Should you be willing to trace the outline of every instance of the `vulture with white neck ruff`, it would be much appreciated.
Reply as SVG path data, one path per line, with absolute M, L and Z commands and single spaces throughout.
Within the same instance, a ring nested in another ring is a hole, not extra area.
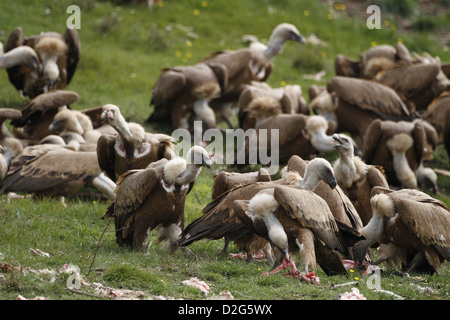
M 303 186 L 316 185 L 322 180 L 333 187 L 335 183 L 331 165 L 323 159 L 319 159 L 312 160 L 309 166 L 309 171 L 306 172 L 304 179 L 294 172 L 290 172 L 279 180 L 267 182 L 256 182 L 237 186 L 223 193 L 211 201 L 203 210 L 203 215 L 188 225 L 183 232 L 178 240 L 177 244 L 181 246 L 187 246 L 198 240 L 205 239 L 215 240 L 224 238 L 225 244 L 222 253 L 226 252 L 229 242 L 233 241 L 240 249 L 253 249 L 248 252 L 252 256 L 260 250 L 265 250 L 266 256 L 270 257 L 267 247 L 267 241 L 262 241 L 261 237 L 256 237 L 240 219 L 236 215 L 233 208 L 233 202 L 236 200 L 249 200 L 261 190 L 273 188 L 282 185 L 296 185 L 300 184 Z
M 7 175 L 1 184 L 1 189 L 5 191 L 33 193 L 35 196 L 54 197 L 59 197 L 63 198 L 73 195 L 86 185 L 90 185 L 103 192 L 108 199 L 113 200 L 115 197 L 114 193 L 115 183 L 103 174 L 96 160 L 96 152 L 83 152 L 75 151 L 69 147 L 58 145 L 46 144 L 31 146 L 26 147 L 20 155 L 14 158 L 10 165 Z
M 361 261 L 361 257 L 365 255 L 370 246 L 376 242 L 386 245 L 374 265 L 388 260 L 401 261 L 404 267 L 404 271 L 408 273 L 412 270 L 416 270 L 439 274 L 440 264 L 445 260 L 450 261 L 450 222 L 450 209 L 442 202 L 431 197 L 425 193 L 412 189 L 403 189 L 396 191 L 384 188 L 376 187 L 372 192 L 371 204 L 373 211 L 373 216 L 369 223 L 359 232 L 366 238 L 354 245 L 354 249 L 356 261 Z
M 372 211 L 370 205 L 370 194 L 373 187 L 378 186 L 388 188 L 389 186 L 382 169 L 373 165 L 369 165 L 363 162 L 360 157 L 354 155 L 354 146 L 350 139 L 343 135 L 333 134 L 332 146 L 337 149 L 340 157 L 334 162 L 333 167 L 336 178 L 339 185 L 352 202 L 362 221 L 363 225 L 367 224 L 372 216 Z
M 130 246 L 140 250 L 146 251 L 150 232 L 156 227 L 161 226 L 158 242 L 168 241 L 171 253 L 177 248 L 175 243 L 184 227 L 184 210 L 186 197 L 203 167 L 211 168 L 211 160 L 206 150 L 198 146 L 194 146 L 189 150 L 185 159 L 177 157 L 170 160 L 164 159 L 152 163 L 144 169 L 129 170 L 117 180 L 116 199 L 107 209 L 104 218 L 114 217 L 117 244 Z
M 342 261 L 344 254 L 349 255 L 347 247 L 352 245 L 361 238 L 357 231 L 336 221 L 326 201 L 312 191 L 318 186 L 319 181 L 318 176 L 318 167 L 323 165 L 328 176 L 327 181 L 333 181 L 329 186 L 333 189 L 337 184 L 330 164 L 324 159 L 316 158 L 308 163 L 305 176 L 299 186 L 280 186 L 260 191 L 248 201 L 244 200 L 238 200 L 233 203 L 234 212 L 251 231 L 270 242 L 274 251 L 275 262 L 270 273 L 276 272 L 289 266 L 293 268 L 292 275 L 297 276 L 299 273 L 290 255 L 299 252 L 305 269 L 305 274 L 315 270 L 316 260 L 328 275 L 335 274 L 347 274 Z M 342 233 L 347 233 L 345 242 Z M 316 176 L 313 179 L 309 178 L 311 174 Z
M 418 182 L 417 177 L 419 168 L 423 162 L 432 159 L 434 150 L 438 142 L 438 136 L 436 130 L 429 124 L 422 120 L 418 119 L 411 122 L 401 121 L 397 122 L 389 121 L 382 121 L 378 119 L 373 121 L 367 130 L 364 142 L 364 151 L 363 158 L 367 164 L 379 165 L 383 167 L 389 185 L 396 187 L 401 187 L 414 189 L 418 188 Z
M 26 38 L 23 34 L 22 29 L 19 27 L 12 31 L 8 38 L 5 48 L 6 52 L 22 46 L 27 46 L 35 51 L 42 65 L 42 70 L 36 71 L 26 66 L 16 66 L 7 69 L 10 82 L 25 96 L 32 98 L 40 94 L 53 89 L 64 89 L 70 82 L 76 70 L 80 57 L 80 41 L 76 29 L 71 29 L 67 28 L 63 36 L 55 32 L 48 32 Z
M 173 144 L 174 139 L 170 136 L 163 134 L 154 134 L 146 132 L 140 124 L 132 122 L 127 122 L 121 113 L 119 107 L 111 104 L 103 105 L 103 111 L 101 118 L 106 121 L 117 131 L 117 135 L 113 135 L 105 134 L 100 136 L 97 143 L 97 152 L 99 165 L 112 180 L 116 181 L 121 174 L 131 169 L 142 169 L 151 163 L 164 158 L 169 160 L 174 157 Z
M 273 30 L 267 45 L 259 43 L 255 43 L 246 48 L 230 51 L 221 51 L 212 54 L 201 62 L 210 65 L 224 65 L 227 71 L 227 80 L 225 88 L 219 97 L 212 100 L 210 104 L 213 109 L 224 118 L 231 128 L 231 118 L 234 108 L 245 85 L 249 84 L 253 81 L 265 81 L 271 73 L 273 66 L 272 59 L 281 52 L 286 41 L 294 41 L 303 44 L 307 42 L 294 25 L 286 23 L 281 23 Z
M 182 128 L 187 129 L 192 128 L 192 121 L 197 120 L 201 120 L 206 127 L 213 128 L 216 126 L 216 120 L 214 112 L 208 104 L 211 99 L 218 97 L 226 84 L 226 71 L 224 67 L 220 65 L 199 63 L 193 66 L 183 66 L 167 68 L 163 69 L 154 86 L 150 105 L 154 105 L 154 109 L 147 121 L 152 122 L 156 122 L 167 121 L 171 123 L 173 129 Z

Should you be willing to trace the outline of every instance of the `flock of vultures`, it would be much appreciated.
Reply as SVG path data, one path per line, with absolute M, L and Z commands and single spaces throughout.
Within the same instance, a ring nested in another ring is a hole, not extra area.
M 77 93 L 64 89 L 73 80 L 80 57 L 80 40 L 75 29 L 67 29 L 63 35 L 53 32 L 26 37 L 20 27 L 12 31 L 0 56 L 0 68 L 6 69 L 10 82 L 29 101 L 20 109 L 0 108 L 1 133 L 0 184 L 3 192 L 32 194 L 36 197 L 66 197 L 76 194 L 86 185 L 95 188 L 110 202 L 103 218 L 114 218 L 117 244 L 146 250 L 151 229 L 159 229 L 158 242 L 167 241 L 170 253 L 179 248 L 189 253 L 188 245 L 203 239 L 225 239 L 224 254 L 230 242 L 246 253 L 248 261 L 262 252 L 272 266 L 271 273 L 290 267 L 289 275 L 311 277 L 318 264 L 326 274 L 346 274 L 349 262 L 362 268 L 385 262 L 387 266 L 401 267 L 403 272 L 418 271 L 438 274 L 442 262 L 450 258 L 450 213 L 445 204 L 431 196 L 437 191 L 436 172 L 427 166 L 439 144 L 444 144 L 450 154 L 450 64 L 441 63 L 439 57 L 411 54 L 403 44 L 374 46 L 361 53 L 359 59 L 338 55 L 335 60 L 335 76 L 325 87 L 310 85 L 308 103 L 299 85 L 291 84 L 274 89 L 265 82 L 274 67 L 271 59 L 281 53 L 286 40 L 304 44 L 306 40 L 293 24 L 283 23 L 275 27 L 267 43 L 254 42 L 240 50 L 216 52 L 194 65 L 169 67 L 162 70 L 154 85 L 151 98 L 152 112 L 146 121 L 164 123 L 173 129 L 182 128 L 192 131 L 194 121 L 201 121 L 203 128 L 215 128 L 220 120 L 235 129 L 232 119 L 237 115 L 239 129 L 279 129 L 279 160 L 283 165 L 280 178 L 274 181 L 263 166 L 258 172 L 221 171 L 215 175 L 211 194 L 212 200 L 203 209 L 202 216 L 185 227 L 184 220 L 185 201 L 203 167 L 209 170 L 214 160 L 203 146 L 194 144 L 183 158 L 174 153 L 175 140 L 168 134 L 147 132 L 141 124 L 126 121 L 118 106 L 111 104 L 84 110 L 70 108 L 78 99 Z M 320 156 L 328 152 L 337 152 L 339 157 L 333 164 Z M 297 270 L 293 256 L 299 254 L 303 269 Z M 4 125 L 10 120 L 12 131 Z M 371 247 L 377 249 L 376 260 Z

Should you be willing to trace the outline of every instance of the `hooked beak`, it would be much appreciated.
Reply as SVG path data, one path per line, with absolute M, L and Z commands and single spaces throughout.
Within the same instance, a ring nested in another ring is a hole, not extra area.
M 107 121 L 108 119 L 112 118 L 112 112 L 108 110 L 105 110 L 101 113 L 100 118 L 101 123 L 103 123 Z
M 294 33 L 294 31 L 291 35 L 291 40 L 297 42 L 301 44 L 306 44 L 306 39 L 300 34 Z
M 334 189 L 335 188 L 337 184 L 337 180 L 336 180 L 335 176 L 333 176 L 329 179 L 328 184 L 329 185 L 331 189 Z
M 343 142 L 338 134 L 333 134 L 332 138 L 331 143 L 334 148 L 340 148 L 343 143 Z
M 206 159 L 206 162 L 204 158 L 203 157 L 202 162 L 202 166 L 207 167 L 205 168 L 210 169 L 212 164 L 210 159 Z
M 60 122 L 54 121 L 50 124 L 48 129 L 50 133 L 54 133 L 60 130 L 61 128 L 61 124 L 59 123 Z

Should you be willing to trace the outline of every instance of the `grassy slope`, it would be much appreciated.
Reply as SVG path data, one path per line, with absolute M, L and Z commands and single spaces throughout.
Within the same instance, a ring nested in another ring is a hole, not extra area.
M 411 49 L 418 52 L 426 51 L 441 56 L 443 61 L 450 61 L 450 53 L 437 44 L 434 34 L 403 34 L 391 27 L 395 20 L 390 20 L 390 25 L 379 30 L 367 30 L 364 21 L 349 19 L 344 11 L 323 6 L 312 0 L 299 2 L 294 0 L 228 1 L 208 1 L 205 8 L 200 1 L 168 1 L 150 12 L 143 6 L 119 5 L 108 2 L 43 0 L 39 1 L 0 2 L 0 41 L 5 42 L 10 32 L 19 25 L 27 36 L 49 30 L 64 32 L 67 16 L 66 9 L 69 4 L 78 4 L 81 9 L 81 28 L 82 58 L 72 83 L 66 88 L 80 93 L 80 99 L 72 108 L 81 109 L 112 103 L 119 105 L 128 119 L 142 123 L 150 113 L 149 103 L 152 86 L 162 67 L 196 63 L 213 50 L 234 49 L 244 46 L 240 38 L 245 34 L 252 34 L 261 39 L 267 39 L 273 27 L 282 22 L 294 23 L 305 36 L 315 33 L 327 46 L 287 44 L 282 54 L 274 59 L 275 68 L 268 82 L 275 88 L 283 82 L 301 84 L 307 98 L 307 88 L 312 84 L 324 84 L 333 77 L 333 59 L 338 52 L 355 58 L 372 44 L 394 43 L 400 39 Z M 317 272 L 322 280 L 321 286 L 311 286 L 280 276 L 266 278 L 259 275 L 261 271 L 268 270 L 269 266 L 262 262 L 250 264 L 217 256 L 223 241 L 203 241 L 190 246 L 196 257 L 187 258 L 179 252 L 167 257 L 165 249 L 160 246 L 150 246 L 148 253 L 144 254 L 118 248 L 115 242 L 112 224 L 104 235 L 93 266 L 98 272 L 89 272 L 93 254 L 106 223 L 101 219 L 107 204 L 74 199 L 66 209 L 53 200 L 34 203 L 27 200 L 18 200 L 8 205 L 4 197 L 0 206 L 0 260 L 34 269 L 59 268 L 66 262 L 80 266 L 83 275 L 91 282 L 101 282 L 113 287 L 142 290 L 149 294 L 160 294 L 179 298 L 198 299 L 203 298 L 197 291 L 181 285 L 181 281 L 196 276 L 210 284 L 213 295 L 227 289 L 238 299 L 332 299 L 337 294 L 348 291 L 349 287 L 333 290 L 329 290 L 331 283 L 343 283 L 361 277 L 360 291 L 369 299 L 390 299 L 386 295 L 372 292 L 363 285 L 367 279 L 357 272 L 350 274 L 350 278 L 340 277 L 326 277 L 319 268 Z M 64 285 L 68 275 L 60 275 L 55 278 L 6 273 L 4 282 L 0 282 L 0 299 L 16 299 L 19 294 L 29 298 L 40 295 L 55 299 L 89 299 L 89 296 L 71 294 Z M 393 291 L 409 299 L 448 299 L 449 267 L 445 264 L 442 277 L 425 277 L 428 283 L 419 283 L 419 279 L 403 279 L 390 272 L 383 274 L 381 288 Z M 212 171 L 203 171 L 192 194 L 186 203 L 186 224 L 200 216 L 202 207 L 210 200 Z M 0 106 L 18 108 L 25 103 L 7 80 L 6 72 L 0 72 Z M 303 75 L 317 72 L 324 69 L 328 72 L 321 82 L 303 79 Z M 52 255 L 50 259 L 30 255 L 29 248 L 37 248 Z M 420 294 L 416 285 L 431 287 L 435 292 Z M 198 37 L 190 37 L 180 26 L 189 27 Z M 446 167 L 446 155 L 441 152 L 444 161 L 437 161 L 436 165 Z M 448 200 L 448 185 L 441 196 Z M 145 124 L 148 130 L 154 130 L 152 126 Z

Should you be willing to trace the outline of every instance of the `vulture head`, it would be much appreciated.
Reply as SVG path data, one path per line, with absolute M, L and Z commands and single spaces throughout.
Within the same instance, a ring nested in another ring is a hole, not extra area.
M 270 38 L 266 49 L 265 54 L 269 59 L 280 53 L 282 49 L 283 44 L 287 41 L 293 41 L 297 42 L 301 44 L 305 44 L 306 42 L 305 38 L 303 37 L 294 25 L 286 23 L 282 23 L 277 26 L 273 31 Z
M 108 121 L 109 124 L 114 127 L 120 122 L 123 117 L 118 106 L 111 104 L 107 104 L 102 107 L 103 111 L 101 114 L 100 118 L 102 122 Z
M 53 121 L 49 126 L 49 133 L 55 133 L 62 132 L 65 128 L 65 130 L 81 134 L 85 133 L 83 128 L 77 119 L 76 115 L 70 109 L 64 108 L 58 112 L 54 117 Z
M 354 152 L 354 146 L 350 138 L 343 135 L 335 134 L 333 134 L 331 142 L 332 146 L 340 153 L 348 155 L 352 155 Z
M 314 181 L 315 186 L 322 180 L 327 183 L 332 190 L 336 187 L 337 183 L 336 177 L 335 177 L 333 169 L 331 165 L 328 161 L 323 158 L 313 158 L 307 165 L 305 171 L 304 177 L 300 185 L 308 189 L 313 190 L 316 188 L 313 184 L 312 187 L 306 186 L 311 182 L 309 181 Z
M 42 66 L 38 56 L 35 51 L 31 47 L 27 46 L 21 46 L 11 50 L 4 54 L 3 53 L 3 47 L 0 48 L 0 69 L 5 69 L 10 68 L 15 66 L 24 65 L 30 68 L 33 72 L 38 73 L 42 70 Z
M 186 163 L 189 165 L 193 165 L 197 167 L 205 167 L 209 169 L 211 168 L 212 162 L 211 158 L 207 151 L 202 147 L 198 146 L 194 146 L 187 152 Z

